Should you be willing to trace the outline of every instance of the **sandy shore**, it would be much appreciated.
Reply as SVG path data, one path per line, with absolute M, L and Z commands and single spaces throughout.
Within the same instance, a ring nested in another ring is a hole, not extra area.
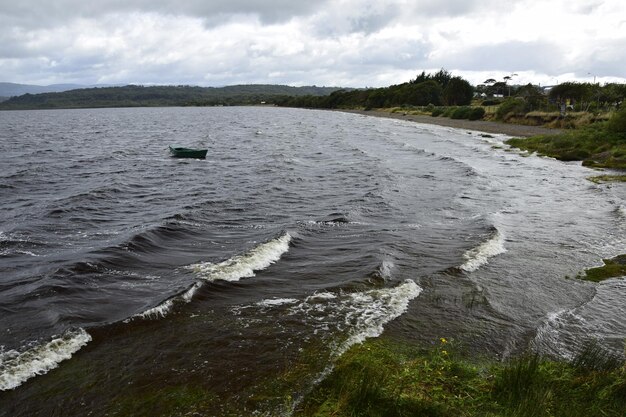
M 404 115 L 401 113 L 394 113 L 372 110 L 368 111 L 358 110 L 339 110 L 346 112 L 366 115 L 370 116 L 391 118 L 407 120 L 419 123 L 431 124 L 449 127 L 490 133 L 503 134 L 515 137 L 527 137 L 545 134 L 557 134 L 562 132 L 562 130 L 535 126 L 527 126 L 480 120 L 474 121 L 453 119 L 442 117 L 435 117 L 420 115 Z

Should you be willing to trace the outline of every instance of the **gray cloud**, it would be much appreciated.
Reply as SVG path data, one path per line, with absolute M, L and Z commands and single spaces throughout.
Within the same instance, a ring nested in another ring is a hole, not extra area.
M 547 74 L 556 74 L 571 71 L 568 67 L 568 62 L 562 50 L 556 45 L 549 42 L 533 41 L 535 42 L 512 41 L 500 44 L 479 46 L 460 51 L 440 59 L 437 63 L 441 66 L 449 68 L 457 68 L 469 71 L 488 71 L 488 70 L 509 72 L 524 71 L 530 71 L 543 72 Z
M 405 15 L 410 10 L 409 16 L 430 17 L 438 17 L 445 16 L 449 17 L 464 16 L 474 14 L 488 14 L 496 11 L 507 10 L 511 10 L 511 5 L 506 2 L 495 0 L 421 0 L 413 3 L 408 6 L 408 10 L 405 10 Z
M 262 23 L 275 23 L 285 21 L 294 17 L 308 14 L 324 6 L 330 0 L 309 1 L 275 0 L 187 0 L 183 1 L 175 0 L 114 0 L 104 1 L 64 0 L 45 1 L 37 0 L 23 0 L 17 1 L 3 0 L 0 6 L 0 21 L 29 28 L 36 27 L 61 25 L 78 18 L 97 18 L 107 14 L 120 14 L 136 12 L 164 14 L 177 16 L 181 15 L 205 19 L 209 22 L 217 23 L 231 15 L 251 15 L 258 16 Z
M 617 77 L 626 78 L 626 37 L 622 39 L 610 41 L 605 41 L 594 50 L 590 51 L 588 55 L 578 58 L 576 62 L 576 72 L 579 77 L 589 77 L 589 74 L 598 77 Z
M 358 86 L 375 86 L 406 81 L 423 69 L 447 68 L 456 72 L 527 72 L 553 76 L 570 73 L 588 78 L 587 71 L 597 76 L 625 77 L 626 41 L 616 37 L 624 27 L 624 21 L 615 18 L 624 7 L 619 0 L 595 0 L 577 3 L 557 0 L 553 7 L 567 14 L 552 23 L 532 27 L 537 11 L 538 0 L 522 0 L 512 5 L 497 0 L 323 0 L 316 2 L 285 0 L 250 1 L 242 0 L 115 0 L 92 2 L 81 0 L 0 0 L 0 73 L 5 81 L 32 83 L 72 82 L 85 83 L 134 83 L 219 85 L 250 82 Z M 527 25 L 514 24 L 520 16 L 528 21 Z M 604 25 L 592 22 L 604 16 Z

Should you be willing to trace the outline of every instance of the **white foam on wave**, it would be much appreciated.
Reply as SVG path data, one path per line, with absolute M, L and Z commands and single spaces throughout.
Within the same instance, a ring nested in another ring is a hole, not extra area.
M 319 293 L 317 292 L 312 295 L 308 297 L 307 297 L 305 301 L 308 302 L 316 300 L 328 300 L 337 298 L 337 295 L 333 293 L 329 292 L 323 292 Z
M 410 301 L 418 296 L 422 290 L 413 280 L 406 280 L 402 285 L 388 289 L 372 290 L 367 292 L 350 294 L 348 304 L 352 310 L 345 318 L 345 324 L 352 327 L 351 334 L 345 342 L 339 346 L 335 353 L 338 357 L 353 345 L 364 342 L 367 338 L 380 336 L 384 329 L 384 325 L 406 312 Z
M 468 251 L 463 256 L 465 261 L 459 268 L 467 272 L 473 272 L 489 262 L 489 259 L 507 251 L 504 245 L 504 238 L 498 230 L 490 239 L 480 244 L 479 246 Z
M 263 300 L 255 304 L 258 306 L 265 307 L 281 306 L 279 305 L 294 304 L 298 302 L 298 300 L 297 299 L 289 298 L 277 298 L 273 299 L 269 299 Z
M 362 342 L 367 338 L 379 336 L 383 331 L 384 325 L 406 312 L 410 301 L 418 296 L 422 290 L 413 280 L 407 280 L 393 288 L 376 289 L 363 292 L 334 294 L 329 292 L 317 293 L 304 299 L 301 303 L 290 307 L 286 313 L 290 316 L 303 316 L 304 320 L 314 327 L 314 333 L 334 328 L 338 331 L 347 335 L 347 338 L 336 347 L 333 354 L 338 357 L 353 345 Z
M 413 280 L 407 280 L 393 288 L 376 289 L 363 292 L 351 293 L 342 293 L 328 297 L 312 296 L 308 297 L 301 303 L 288 309 L 287 315 L 303 315 L 305 322 L 315 327 L 314 334 L 321 330 L 325 335 L 332 328 L 348 336 L 332 348 L 331 355 L 331 361 L 312 383 L 316 385 L 332 372 L 335 360 L 345 353 L 352 346 L 363 342 L 369 338 L 378 337 L 383 333 L 385 325 L 403 314 L 407 311 L 409 303 L 421 293 L 422 289 Z M 302 395 L 294 401 L 291 408 L 292 413 L 302 399 Z
M 595 293 L 591 299 L 572 309 L 564 309 L 548 313 L 537 329 L 533 344 L 536 350 L 543 354 L 548 354 L 567 359 L 573 359 L 587 343 L 592 342 L 598 343 L 606 353 L 624 358 L 625 353 L 623 343 L 626 337 L 626 321 L 622 320 L 626 313 L 626 305 L 622 302 L 626 296 L 626 281 L 622 278 L 614 278 L 603 282 L 594 286 Z
M 192 300 L 194 295 L 197 291 L 202 285 L 202 282 L 197 282 L 188 289 L 188 290 L 176 297 L 168 299 L 159 305 L 136 315 L 132 318 L 153 319 L 163 318 L 167 316 L 177 302 L 188 303 Z
M 392 272 L 395 267 L 395 265 L 392 261 L 388 260 L 384 260 L 379 268 L 379 272 L 382 278 L 386 279 L 391 279 L 392 275 Z
M 262 270 L 279 260 L 282 255 L 288 251 L 291 236 L 287 233 L 280 237 L 259 245 L 243 255 L 238 255 L 221 263 L 215 264 L 209 262 L 196 264 L 185 267 L 199 274 L 202 279 L 208 281 L 223 280 L 236 281 L 242 278 L 254 276 L 254 271 Z M 134 316 L 130 320 L 134 318 L 149 319 L 165 318 L 177 303 L 189 303 L 197 291 L 202 285 L 202 281 L 198 281 L 182 294 L 167 300 L 156 306 Z
M 241 279 L 254 276 L 256 271 L 265 269 L 280 259 L 282 255 L 288 251 L 290 242 L 292 237 L 287 233 L 278 238 L 259 245 L 244 254 L 235 256 L 225 261 L 216 264 L 209 262 L 200 263 L 189 266 L 188 268 L 195 272 L 203 279 L 207 281 L 215 281 L 219 280 L 232 281 L 237 281 Z
M 170 312 L 174 305 L 174 299 L 168 299 L 159 305 L 149 309 L 135 316 L 146 319 L 164 317 Z
M 578 315 L 575 310 L 563 310 L 549 312 L 541 325 L 537 328 L 535 337 L 532 343 L 534 347 L 544 353 L 549 353 L 555 356 L 569 360 L 573 359 L 576 353 L 577 341 L 571 338 L 565 330 L 572 326 L 583 327 L 585 323 L 585 319 Z
M 23 352 L 19 352 L 12 350 L 0 353 L 0 391 L 13 389 L 19 386 L 27 380 L 35 376 L 45 374 L 58 366 L 60 362 L 70 359 L 72 355 L 93 339 L 84 329 L 80 329 L 66 332 L 63 336 L 58 337 L 43 345 L 38 345 Z

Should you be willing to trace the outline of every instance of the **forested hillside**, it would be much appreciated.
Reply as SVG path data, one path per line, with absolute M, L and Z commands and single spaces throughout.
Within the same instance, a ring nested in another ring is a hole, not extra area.
M 329 94 L 339 89 L 331 87 L 297 87 L 274 85 L 240 85 L 215 88 L 211 87 L 179 86 L 144 86 L 130 85 L 122 87 L 87 88 L 55 93 L 33 94 L 25 94 L 0 103 L 0 109 L 31 109 L 76 108 L 123 107 L 156 106 L 202 106 L 225 105 L 241 105 L 258 104 L 265 101 L 269 101 L 278 96 L 321 96 Z

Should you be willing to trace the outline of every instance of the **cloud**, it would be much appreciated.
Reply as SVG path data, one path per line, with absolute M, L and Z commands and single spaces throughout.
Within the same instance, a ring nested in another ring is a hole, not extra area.
M 235 83 L 278 83 L 353 86 L 379 86 L 405 82 L 422 70 L 436 70 L 443 67 L 459 74 L 517 73 L 546 78 L 566 73 L 584 77 L 589 72 L 624 78 L 626 7 L 622 0 L 586 1 L 554 0 L 548 3 L 535 0 L 522 0 L 511 4 L 494 0 L 323 0 L 315 2 L 284 0 L 251 1 L 241 0 L 114 0 L 95 2 L 80 0 L 24 0 L 18 1 L 0 0 L 0 72 L 7 81 L 31 83 L 81 82 L 223 85 Z
M 537 71 L 549 74 L 558 74 L 567 70 L 567 61 L 560 47 L 550 42 L 536 41 L 531 42 L 515 41 L 490 45 L 479 45 L 452 51 L 434 60 L 439 66 L 450 68 L 460 68 L 470 71 L 485 71 L 489 70 L 506 72 L 529 71 Z
M 203 19 L 214 24 L 218 24 L 233 15 L 250 15 L 257 16 L 262 23 L 272 24 L 287 21 L 296 16 L 306 15 L 324 6 L 330 0 L 308 1 L 276 0 L 187 0 L 183 1 L 175 0 L 110 0 L 106 1 L 62 0 L 47 1 L 37 0 L 21 0 L 14 2 L 4 1 L 0 6 L 0 20 L 28 28 L 47 26 L 65 25 L 76 19 L 95 19 L 111 14 L 144 13 L 192 17 Z
M 577 63 L 577 67 L 578 75 L 582 77 L 588 76 L 605 77 L 618 77 L 626 79 L 626 66 L 623 64 L 626 63 L 626 42 L 620 39 L 610 42 L 603 42 L 587 56 L 580 57 Z

